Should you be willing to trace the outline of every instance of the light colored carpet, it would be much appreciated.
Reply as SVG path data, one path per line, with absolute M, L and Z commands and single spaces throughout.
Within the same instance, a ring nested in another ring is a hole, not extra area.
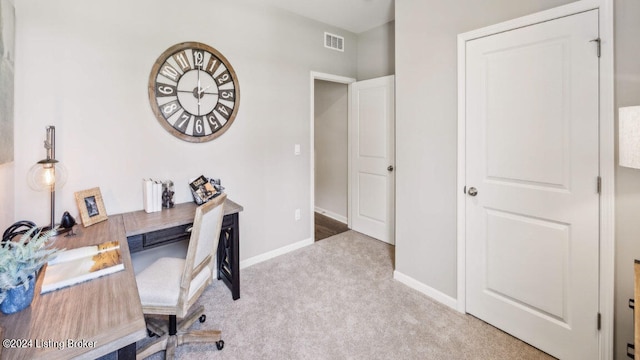
M 241 298 L 233 302 L 230 292 L 222 282 L 215 281 L 199 300 L 207 310 L 207 320 L 204 324 L 196 323 L 193 328 L 222 329 L 225 346 L 221 352 L 212 345 L 190 344 L 179 347 L 176 354 L 178 359 L 455 359 L 552 359 L 548 355 L 471 316 L 461 314 L 394 280 L 393 275 L 394 247 L 353 231 L 347 231 L 298 250 L 241 270 Z M 159 352 L 149 359 L 162 359 L 164 354 Z

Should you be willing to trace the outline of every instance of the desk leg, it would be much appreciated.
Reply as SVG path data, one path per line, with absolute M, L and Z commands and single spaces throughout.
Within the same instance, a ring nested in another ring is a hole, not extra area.
M 136 344 L 135 342 L 133 343 L 128 345 L 122 348 L 118 349 L 117 354 L 117 359 L 120 360 L 124 359 L 129 360 L 137 359 L 136 358 Z
M 239 256 L 239 218 L 237 212 L 236 214 L 226 215 L 223 223 L 224 225 L 221 231 L 217 253 L 218 275 L 218 279 L 223 281 L 231 290 L 233 299 L 237 300 L 240 296 Z
M 236 212 L 235 216 L 234 227 L 232 237 L 231 250 L 233 258 L 232 286 L 232 296 L 234 300 L 240 299 L 240 279 L 239 256 L 239 224 L 238 215 Z

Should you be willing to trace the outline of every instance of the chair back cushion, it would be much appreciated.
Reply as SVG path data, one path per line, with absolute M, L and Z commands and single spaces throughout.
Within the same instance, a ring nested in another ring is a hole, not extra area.
M 181 284 L 181 298 L 178 305 L 183 308 L 185 312 L 197 299 L 207 285 L 211 283 L 213 277 L 215 256 L 218 245 L 224 212 L 224 202 L 227 197 L 224 193 L 197 208 L 188 248 L 183 276 Z

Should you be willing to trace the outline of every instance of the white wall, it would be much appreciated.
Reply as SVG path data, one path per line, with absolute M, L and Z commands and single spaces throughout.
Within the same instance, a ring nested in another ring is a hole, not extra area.
M 382 59 L 349 49 L 344 53 L 324 49 L 318 34 L 327 31 L 344 36 L 349 43 L 358 43 L 356 35 L 270 8 L 219 0 L 155 1 L 24 0 L 17 3 L 16 124 L 15 163 L 0 165 L 0 230 L 19 218 L 48 223 L 48 196 L 27 189 L 24 179 L 31 165 L 46 155 L 42 146 L 45 125 L 57 125 L 58 144 L 57 157 L 67 165 L 70 173 L 68 185 L 58 193 L 57 216 L 65 209 L 77 214 L 72 192 L 100 186 L 110 214 L 143 208 L 139 180 L 144 177 L 171 178 L 177 183 L 177 202 L 191 201 L 185 184 L 188 178 L 201 174 L 221 177 L 231 197 L 246 207 L 241 216 L 242 260 L 309 237 L 309 89 L 309 70 L 363 79 L 376 76 L 391 63 L 386 60 L 376 66 L 375 75 L 368 75 L 367 66 Z M 567 0 L 485 1 L 460 0 L 454 3 L 442 1 L 396 0 L 395 53 L 397 112 L 397 223 L 396 270 L 448 296 L 456 297 L 456 236 L 455 232 L 457 91 L 456 34 L 571 2 Z M 206 144 L 190 144 L 174 138 L 163 130 L 151 114 L 145 90 L 153 61 L 168 47 L 180 41 L 200 41 L 215 47 L 230 60 L 240 79 L 241 95 L 240 112 L 231 129 L 218 139 Z M 640 257 L 640 170 L 616 168 L 616 359 L 624 359 L 624 344 L 633 340 L 632 315 L 626 301 L 633 296 L 633 259 Z M 640 105 L 640 45 L 638 41 L 640 4 L 634 0 L 616 0 L 616 106 Z M 293 157 L 293 143 L 302 143 L 303 155 Z M 293 221 L 294 208 L 301 208 L 303 220 Z M 363 47 L 369 32 L 359 35 Z
M 626 343 L 632 343 L 634 338 L 633 323 L 633 311 L 627 307 L 628 300 L 634 296 L 634 278 L 633 263 L 635 259 L 640 259 L 640 223 L 638 219 L 640 215 L 640 170 L 616 167 L 616 238 L 615 301 L 615 347 L 617 359 L 626 359 Z M 640 105 L 640 48 L 640 42 L 637 37 L 640 32 L 640 2 L 631 0 L 615 0 L 615 29 L 616 107 Z M 640 312 L 640 307 L 635 310 Z
M 357 80 L 365 80 L 395 74 L 395 21 L 390 22 L 357 35 L 358 60 L 357 65 Z
M 321 211 L 326 211 L 329 216 L 346 223 L 347 217 L 348 143 L 347 131 L 348 127 L 348 85 L 319 80 L 315 80 L 315 87 L 314 91 L 315 101 L 314 109 L 315 115 L 314 125 L 315 151 L 315 208 Z
M 9 163 L 0 164 L 0 233 L 1 233 L 12 224 L 18 220 L 14 218 L 15 205 L 14 196 L 14 170 L 15 166 L 13 161 Z
M 202 174 L 221 178 L 230 198 L 242 205 L 240 258 L 244 260 L 310 238 L 309 88 L 309 74 L 311 70 L 352 77 L 356 74 L 356 48 L 342 53 L 323 48 L 322 33 L 328 31 L 344 36 L 349 43 L 355 43 L 355 35 L 282 11 L 256 4 L 218 0 L 187 0 L 179 2 L 164 0 L 104 0 L 87 2 L 80 0 L 31 0 L 17 3 L 16 120 L 15 216 L 47 224 L 48 196 L 30 190 L 22 180 L 31 165 L 46 155 L 42 146 L 46 124 L 56 125 L 57 157 L 69 170 L 69 181 L 57 195 L 57 218 L 66 210 L 78 214 L 73 192 L 100 186 L 108 214 L 142 209 L 141 178 L 148 177 L 173 180 L 176 185 L 176 203 L 192 201 L 187 186 L 188 179 Z M 148 75 L 157 57 L 170 46 L 183 41 L 199 41 L 215 47 L 229 60 L 238 75 L 241 95 L 238 115 L 230 129 L 215 141 L 198 144 L 185 142 L 172 136 L 160 126 L 151 111 L 147 94 Z M 302 209 L 302 220 L 294 221 L 295 208 Z M 294 157 L 294 144 L 301 144 L 302 154 Z
M 347 115 L 348 107 L 347 86 L 329 82 L 317 80 L 315 88 L 316 105 L 314 109 L 316 117 L 315 125 L 316 157 L 315 206 L 320 209 L 329 211 L 328 215 L 338 215 L 334 218 L 346 221 L 348 211 L 347 206 L 348 186 L 347 182 L 348 170 Z M 357 80 L 364 80 L 395 74 L 394 20 L 357 35 Z
M 4 231 L 10 224 L 14 223 L 14 196 L 13 192 L 14 186 L 14 136 L 13 101 L 14 83 L 15 31 L 14 4 L 13 0 L 0 0 L 0 24 L 2 28 L 0 42 L 0 232 Z
M 456 298 L 456 210 L 457 130 L 457 34 L 571 2 L 566 0 L 530 0 L 511 2 L 492 0 L 479 2 L 472 0 L 461 0 L 454 2 L 436 1 L 396 0 L 395 39 L 396 57 L 396 173 L 396 271 L 448 297 Z
M 414 279 L 421 284 L 452 298 L 456 298 L 456 191 L 456 152 L 457 100 L 456 35 L 468 31 L 571 2 L 558 0 L 506 2 L 495 0 L 480 3 L 468 0 L 451 3 L 434 1 L 396 0 L 396 75 L 397 117 L 397 222 L 396 267 L 398 271 Z M 640 212 L 640 170 L 616 167 L 616 240 L 615 299 L 615 359 L 626 359 L 626 343 L 633 341 L 633 325 L 632 312 L 627 305 L 628 299 L 633 297 L 633 259 L 640 259 L 640 223 L 637 219 Z M 640 29 L 640 4 L 632 0 L 615 0 L 615 77 L 616 107 L 640 104 L 640 42 L 636 39 Z

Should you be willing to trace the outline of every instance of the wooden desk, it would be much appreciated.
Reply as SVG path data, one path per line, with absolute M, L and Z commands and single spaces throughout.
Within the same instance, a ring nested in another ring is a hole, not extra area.
M 135 342 L 147 337 L 147 333 L 131 260 L 130 253 L 181 239 L 174 237 L 163 242 L 153 235 L 175 232 L 175 228 L 185 227 L 193 222 L 196 205 L 192 203 L 184 203 L 163 211 L 149 214 L 139 211 L 109 216 L 108 220 L 87 227 L 75 226 L 77 237 L 57 236 L 55 247 L 68 249 L 96 244 L 117 239 L 120 243 L 125 270 L 66 288 L 40 295 L 43 272 L 39 274 L 33 302 L 29 308 L 12 315 L 0 315 L 0 328 L 4 328 L 3 339 L 25 339 L 26 348 L 1 348 L 1 359 L 93 359 L 117 350 L 120 357 L 135 358 Z M 234 300 L 239 298 L 239 225 L 238 214 L 244 208 L 228 198 L 225 202 L 225 213 L 218 252 L 218 279 L 222 279 L 231 290 Z M 146 237 L 151 240 L 145 245 Z
M 129 247 L 132 253 L 178 241 L 189 239 L 190 234 L 187 230 L 192 224 L 197 206 L 194 202 L 174 205 L 175 207 L 152 213 L 147 213 L 142 210 L 123 214 L 124 224 Z M 243 211 L 243 207 L 227 198 L 224 204 L 224 216 L 217 253 L 217 277 L 225 283 L 231 291 L 233 299 L 237 300 L 240 296 L 239 259 L 239 212 Z
M 55 246 L 59 248 L 72 248 L 97 244 L 107 241 L 119 239 L 125 270 L 113 274 L 42 295 L 39 294 L 43 277 L 42 271 L 37 280 L 34 299 L 30 307 L 18 313 L 10 315 L 0 315 L 0 325 L 4 330 L 3 339 L 24 339 L 28 341 L 23 348 L 2 348 L 2 359 L 66 359 L 75 357 L 83 359 L 92 359 L 122 348 L 120 354 L 135 355 L 135 342 L 146 337 L 146 329 L 127 243 L 122 216 L 113 214 L 108 220 L 85 228 L 78 225 L 75 229 L 78 236 L 72 237 L 57 236 Z M 47 344 L 54 347 L 42 347 Z

